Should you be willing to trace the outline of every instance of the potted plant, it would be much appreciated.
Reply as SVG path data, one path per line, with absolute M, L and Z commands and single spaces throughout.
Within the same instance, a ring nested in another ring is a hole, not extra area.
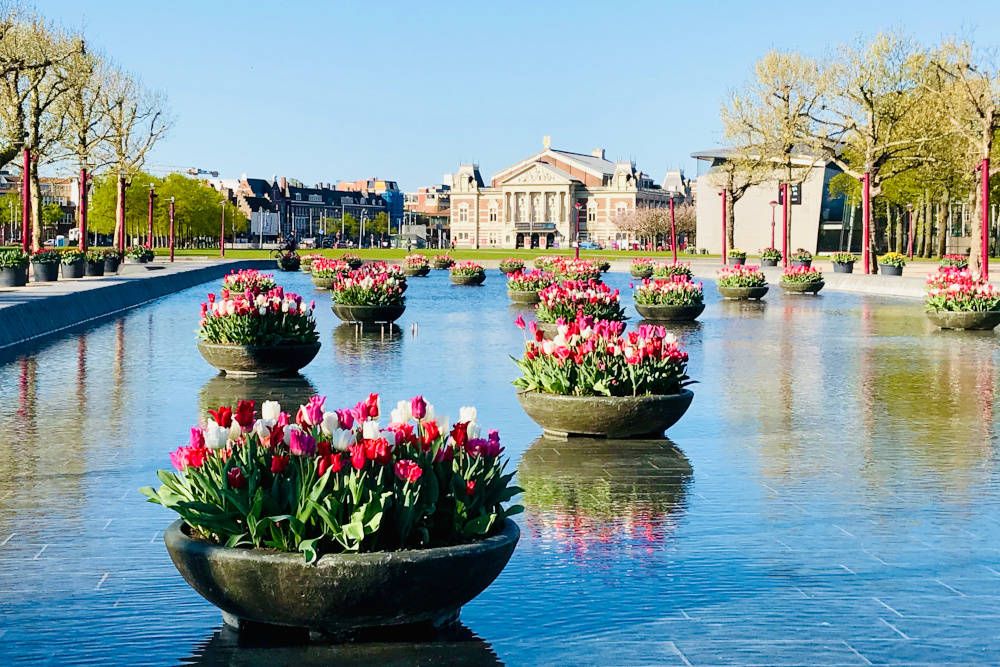
M 430 264 L 426 256 L 419 254 L 410 254 L 404 260 L 404 272 L 406 276 L 412 276 L 423 277 L 428 275 L 430 271 Z
M 542 255 L 535 258 L 533 264 L 536 269 L 554 272 L 553 265 L 554 263 L 562 260 L 563 256 L 553 255 Z
M 746 252 L 739 249 L 734 248 L 727 251 L 727 256 L 730 261 L 731 265 L 741 265 L 745 264 L 746 258 Z
M 359 322 L 365 324 L 382 322 L 391 323 L 398 319 L 405 311 L 405 299 L 400 278 L 385 271 L 372 270 L 365 267 L 337 277 L 331 286 L 334 315 L 346 322 Z
M 968 267 L 968 256 L 960 254 L 944 254 L 939 261 L 939 266 L 963 269 Z
M 902 276 L 903 268 L 907 262 L 907 258 L 903 253 L 889 252 L 878 258 L 879 270 L 883 275 L 890 276 Z
M 663 321 L 693 321 L 705 310 L 702 283 L 695 283 L 683 274 L 665 279 L 646 279 L 634 292 L 635 309 L 645 320 Z
M 651 277 L 653 275 L 654 267 L 654 263 L 652 259 L 648 258 L 636 258 L 632 260 L 630 268 L 630 273 L 633 278 L 643 279 Z
M 501 260 L 499 266 L 499 270 L 506 275 L 509 276 L 514 273 L 521 272 L 525 269 L 525 263 L 522 259 L 516 258 L 506 258 Z
M 624 323 L 580 316 L 560 326 L 558 334 L 551 340 L 543 340 L 542 332 L 530 325 L 523 358 L 514 361 L 523 375 L 514 381 L 522 408 L 547 434 L 559 437 L 582 435 L 622 438 L 641 436 L 659 437 L 682 417 L 693 399 L 693 393 L 685 387 L 691 382 L 686 373 L 688 356 L 673 337 L 661 326 L 640 325 L 636 331 L 623 337 Z M 524 319 L 518 318 L 517 325 L 524 328 Z
M 123 260 L 123 254 L 115 248 L 104 248 L 101 250 L 104 260 L 104 269 L 106 274 L 111 273 L 117 273 Z
M 27 281 L 27 269 L 30 262 L 30 256 L 20 248 L 12 247 L 7 248 L 0 248 L 0 287 L 18 287 L 26 285 Z
M 619 291 L 611 288 L 601 281 L 570 281 L 556 282 L 539 292 L 539 302 L 535 309 L 536 327 L 549 337 L 555 336 L 560 322 L 574 322 L 580 315 L 599 320 L 624 322 L 626 318 L 624 310 L 620 304 Z
M 799 248 L 790 256 L 791 266 L 796 267 L 810 267 L 813 257 L 812 253 L 802 248 Z
M 311 279 L 314 285 L 320 289 L 330 289 L 335 281 L 337 279 L 350 273 L 352 269 L 348 263 L 341 259 L 331 259 L 321 258 L 314 261 L 311 268 Z
M 1000 324 L 1000 293 L 987 281 L 973 277 L 967 268 L 940 266 L 937 272 L 928 278 L 925 308 L 928 319 L 935 325 L 943 329 L 978 330 L 990 330 Z
M 146 498 L 181 515 L 163 534 L 167 550 L 181 575 L 196 591 L 220 609 L 227 625 L 249 631 L 257 625 L 306 629 L 337 639 L 348 639 L 358 631 L 406 626 L 440 627 L 456 622 L 461 607 L 487 588 L 507 564 L 520 536 L 512 517 L 521 506 L 503 506 L 522 490 L 512 484 L 497 430 L 483 436 L 474 408 L 461 408 L 460 418 L 451 429 L 420 396 L 398 404 L 385 428 L 380 422 L 379 397 L 374 394 L 354 407 L 327 412 L 324 397 L 314 397 L 291 415 L 269 400 L 258 410 L 253 400 L 211 410 L 203 425 L 192 428 L 190 442 L 170 454 L 173 471 L 159 471 L 160 489 L 142 488 Z
M 222 287 L 223 298 L 228 298 L 231 293 L 242 294 L 248 291 L 254 294 L 269 292 L 277 287 L 273 274 L 263 272 L 253 269 L 243 269 L 241 270 L 233 270 L 223 278 Z
M 611 265 L 609 261 L 601 259 L 603 260 L 593 260 L 593 263 L 597 266 L 601 273 L 606 273 L 610 271 Z
M 815 268 L 802 266 L 796 267 L 795 266 L 784 269 L 780 283 L 781 287 L 788 293 L 805 294 L 803 293 L 816 294 L 824 287 L 823 274 Z
M 359 255 L 351 253 L 343 253 L 340 258 L 340 260 L 346 262 L 349 266 L 351 270 L 355 270 L 361 267 L 364 262 L 362 258 Z
M 309 254 L 304 254 L 300 256 L 300 270 L 305 273 L 311 273 L 312 264 L 317 260 L 323 259 L 323 255 L 316 253 Z
M 763 267 L 776 267 L 782 258 L 782 252 L 772 247 L 768 247 L 761 251 L 761 262 Z
M 597 264 L 588 260 L 578 260 L 570 258 L 562 258 L 559 260 L 551 263 L 551 270 L 558 280 L 576 280 L 580 281 L 599 280 L 601 279 L 602 272 Z
M 447 253 L 443 254 L 434 255 L 430 260 L 432 268 L 441 270 L 444 269 L 449 269 L 455 264 L 455 260 L 449 255 Z
M 105 253 L 99 249 L 91 249 L 86 252 L 86 270 L 85 275 L 89 277 L 97 277 L 104 276 L 105 272 Z
M 671 279 L 678 276 L 682 277 L 690 281 L 694 276 L 690 264 L 678 263 L 663 263 L 655 266 L 652 278 L 662 278 Z
M 228 297 L 217 298 L 215 294 L 209 294 L 207 303 L 202 303 L 198 349 L 207 362 L 226 374 L 235 376 L 284 374 L 298 371 L 314 359 L 320 348 L 313 311 L 314 303 L 304 304 L 301 297 L 278 287 L 268 291 L 255 294 L 251 292 L 229 293 Z
M 296 272 L 300 270 L 301 264 L 301 258 L 297 252 L 292 249 L 277 251 L 276 259 L 276 263 L 279 270 L 287 272 Z
M 32 267 L 32 279 L 36 282 L 50 282 L 58 280 L 59 274 L 59 270 L 62 257 L 60 252 L 56 250 L 43 248 L 32 253 L 30 260 Z
M 527 272 L 515 272 L 508 277 L 507 286 L 507 294 L 513 303 L 533 305 L 539 302 L 539 291 L 548 287 L 555 282 L 554 274 L 540 270 L 531 270 Z
M 486 278 L 485 270 L 483 266 L 473 261 L 462 261 L 453 265 L 450 270 L 450 276 L 451 282 L 457 285 L 466 285 L 475 286 L 482 285 Z
M 837 252 L 832 257 L 833 268 L 835 273 L 853 273 L 853 267 L 858 258 L 853 253 L 847 252 Z
M 86 273 L 87 258 L 86 253 L 75 248 L 68 248 L 60 251 L 61 278 L 66 279 L 76 279 L 83 278 Z
M 155 254 L 152 250 L 140 245 L 134 245 L 126 248 L 124 255 L 124 260 L 126 264 L 143 264 L 151 262 L 155 258 Z
M 724 298 L 742 300 L 752 299 L 758 300 L 764 297 L 768 290 L 766 278 L 757 265 L 739 265 L 737 266 L 726 266 L 719 270 L 717 280 L 717 286 L 720 293 Z

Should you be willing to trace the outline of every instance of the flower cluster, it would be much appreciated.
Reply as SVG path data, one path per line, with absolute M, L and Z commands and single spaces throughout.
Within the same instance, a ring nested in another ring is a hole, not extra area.
M 851 264 L 857 261 L 858 257 L 852 253 L 848 252 L 837 252 L 832 257 L 832 262 L 842 264 Z
M 333 302 L 338 304 L 364 306 L 402 305 L 404 301 L 405 281 L 399 276 L 387 270 L 379 270 L 377 264 L 360 268 L 337 276 L 331 287 Z
M 506 258 L 501 260 L 499 266 L 500 271 L 509 275 L 513 273 L 523 271 L 525 264 L 523 260 L 518 258 Z
M 941 257 L 939 264 L 944 267 L 949 267 L 964 268 L 968 267 L 968 256 L 961 254 L 946 254 Z
M 756 265 L 734 265 L 721 268 L 718 272 L 717 285 L 724 288 L 739 288 L 762 287 L 767 284 L 764 274 L 760 271 L 760 267 Z
M 420 396 L 398 403 L 385 427 L 380 423 L 381 407 L 377 393 L 351 408 L 327 411 L 324 397 L 314 396 L 291 417 L 274 401 L 264 401 L 258 415 L 254 401 L 240 400 L 236 406 L 213 409 L 204 423 L 191 429 L 189 442 L 169 455 L 176 472 L 159 471 L 162 487 L 141 489 L 150 500 L 178 512 L 196 536 L 233 547 L 244 546 L 302 553 L 312 563 L 324 553 L 378 551 L 448 545 L 486 537 L 522 508 L 501 505 L 522 491 L 511 483 L 497 430 L 482 434 L 475 408 L 462 407 L 454 427 Z
M 551 263 L 551 271 L 561 280 L 577 280 L 581 281 L 600 280 L 602 272 L 597 263 L 583 259 L 561 258 Z
M 890 252 L 878 257 L 878 263 L 882 265 L 897 267 L 904 267 L 908 262 L 905 254 L 894 252 Z
M 652 258 L 641 257 L 637 258 L 634 258 L 631 263 L 631 267 L 633 271 L 638 270 L 645 270 L 647 269 L 651 271 L 655 269 L 655 263 Z
M 693 273 L 690 264 L 676 263 L 666 263 L 655 266 L 653 276 L 657 278 L 672 278 L 676 276 L 681 276 L 689 280 L 693 280 Z
M 555 276 L 551 273 L 541 270 L 531 270 L 527 272 L 519 271 L 510 274 L 507 284 L 507 288 L 512 291 L 519 292 L 536 292 L 551 286 L 555 281 Z
M 624 321 L 625 317 L 624 310 L 619 302 L 619 291 L 611 288 L 602 282 L 596 280 L 584 281 L 574 281 L 570 280 L 552 284 L 539 292 L 539 303 L 536 308 L 536 316 L 540 322 L 554 323 L 561 319 L 568 322 L 576 320 L 579 315 L 589 316 L 599 320 Z
M 791 254 L 790 259 L 793 261 L 810 261 L 814 258 L 811 252 L 802 248 L 798 248 Z
M 536 258 L 533 263 L 536 269 L 553 271 L 553 265 L 557 262 L 562 260 L 563 256 L 553 255 L 543 255 Z
M 268 292 L 276 287 L 276 283 L 273 274 L 266 273 L 252 269 L 232 270 L 223 278 L 222 288 L 224 297 L 229 293 L 241 294 L 249 291 L 254 294 Z
M 248 290 L 243 293 L 229 293 L 218 299 L 215 294 L 209 294 L 207 302 L 201 304 L 201 317 L 198 335 L 208 343 L 257 346 L 295 345 L 313 343 L 318 340 L 313 312 L 315 303 L 304 304 L 301 296 L 284 292 L 283 288 L 277 287 L 268 291 L 255 294 Z
M 780 261 L 782 258 L 782 252 L 773 247 L 769 247 L 761 250 L 761 258 L 765 260 Z
M 1000 293 L 987 281 L 975 277 L 965 268 L 941 266 L 936 273 L 930 275 L 927 280 L 925 306 L 928 311 L 977 312 L 1000 310 Z
M 728 250 L 727 254 L 728 258 L 735 259 L 741 259 L 745 261 L 747 254 L 744 250 L 733 248 Z
M 523 375 L 513 383 L 523 390 L 562 395 L 586 396 L 597 395 L 609 396 L 668 395 L 677 394 L 690 381 L 686 373 L 688 356 L 673 336 L 660 326 L 640 325 L 636 331 L 624 333 L 624 323 L 598 320 L 582 316 L 559 326 L 557 335 L 551 340 L 545 340 L 533 322 L 527 326 L 528 334 L 523 357 L 515 361 Z M 525 329 L 524 320 L 519 316 L 515 322 L 520 328 Z
M 62 254 L 58 250 L 43 248 L 33 252 L 30 258 L 30 262 L 34 264 L 59 264 L 62 258 Z
M 431 266 L 436 269 L 449 269 L 455 264 L 455 260 L 451 256 L 446 253 L 442 254 L 436 255 L 431 258 Z
M 340 260 L 347 263 L 352 270 L 357 269 L 362 266 L 363 262 L 362 258 L 355 254 L 349 253 L 345 253 L 341 255 Z
M 23 268 L 28 266 L 30 258 L 31 257 L 20 248 L 0 248 L 0 269 L 11 268 Z
M 318 260 L 323 259 L 323 255 L 316 253 L 304 254 L 300 256 L 300 265 L 302 270 L 307 272 L 311 271 L 312 264 Z
M 75 264 L 82 261 L 85 261 L 87 256 L 85 252 L 80 250 L 77 248 L 68 248 L 60 251 L 61 255 L 61 264 L 68 265 Z
M 311 268 L 311 273 L 314 278 L 323 279 L 336 278 L 347 274 L 352 270 L 350 264 L 342 259 L 334 259 L 320 258 L 313 261 Z
M 483 266 L 473 261 L 463 261 L 454 264 L 450 267 L 451 275 L 461 277 L 475 277 L 486 274 Z
M 668 279 L 644 279 L 642 284 L 634 291 L 634 302 L 641 305 L 690 306 L 702 305 L 704 297 L 703 286 L 700 282 L 696 283 L 681 274 Z
M 136 261 L 145 262 L 152 261 L 155 257 L 154 251 L 141 245 L 134 245 L 129 247 L 125 251 L 125 256 Z
M 408 255 L 404 259 L 404 264 L 407 269 L 414 270 L 422 270 L 430 267 L 429 261 L 425 255 L 417 253 Z
M 810 284 L 824 281 L 822 272 L 815 268 L 804 266 L 791 266 L 784 269 L 781 278 L 781 283 L 798 284 Z

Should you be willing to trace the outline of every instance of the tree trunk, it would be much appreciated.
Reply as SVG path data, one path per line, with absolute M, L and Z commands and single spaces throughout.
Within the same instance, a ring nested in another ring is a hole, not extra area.
M 942 195 L 942 199 L 938 206 L 938 225 L 937 248 L 937 254 L 939 257 L 945 255 L 948 232 L 948 221 L 950 206 L 950 199 L 947 189 Z
M 116 199 L 116 220 L 113 237 L 115 246 L 121 249 L 127 245 L 125 237 L 125 228 L 124 224 L 125 218 L 125 178 L 121 174 L 118 179 L 118 183 Z
M 902 215 L 897 214 L 895 218 L 894 229 L 894 241 L 891 245 L 887 243 L 887 248 L 891 248 L 896 252 L 902 253 L 904 250 L 904 240 L 906 233 L 904 230 L 904 223 Z M 892 210 L 887 202 L 887 215 L 889 220 L 892 221 Z
M 978 180 L 974 189 L 974 201 L 973 214 L 970 221 L 970 244 L 969 267 L 970 271 L 975 275 L 979 275 L 982 269 L 981 258 L 982 206 L 981 188 L 979 187 Z
M 727 229 L 728 248 L 731 249 L 735 248 L 735 206 L 737 199 L 732 196 L 731 194 L 727 193 L 728 204 L 727 209 L 727 217 L 726 221 Z
M 924 242 L 926 219 L 923 206 L 919 205 L 913 212 L 916 216 L 914 223 L 914 237 L 913 251 L 914 257 L 923 257 L 924 247 Z
M 41 248 L 43 241 L 42 237 L 44 221 L 42 217 L 41 195 L 40 182 L 38 170 L 38 162 L 34 159 L 30 164 L 29 174 L 30 186 L 30 203 L 31 211 L 33 248 Z
M 933 207 L 930 192 L 925 192 L 924 207 L 924 223 L 923 252 L 921 256 L 925 258 L 929 258 L 933 256 L 933 223 L 934 219 L 933 212 Z

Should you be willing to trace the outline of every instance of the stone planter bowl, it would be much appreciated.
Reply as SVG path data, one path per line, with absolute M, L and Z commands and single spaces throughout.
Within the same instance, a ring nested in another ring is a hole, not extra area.
M 797 294 L 816 294 L 824 287 L 825 283 L 824 281 L 819 281 L 804 283 L 796 283 L 784 281 L 781 281 L 780 285 L 786 293 Z
M 721 295 L 727 299 L 746 300 L 750 299 L 759 300 L 763 298 L 770 288 L 766 285 L 758 287 L 727 287 L 719 286 L 718 289 Z
M 735 265 L 745 265 L 746 259 L 745 257 L 735 258 L 737 257 L 729 257 L 728 259 L 730 264 Z
M 811 267 L 812 259 L 806 260 L 791 260 L 790 264 L 794 267 Z
M 99 277 L 104 276 L 106 270 L 105 261 L 102 259 L 99 261 L 94 262 L 86 261 L 86 276 L 91 277 Z
M 899 266 L 889 265 L 879 263 L 879 270 L 882 275 L 891 276 L 902 276 L 903 272 L 903 267 Z
M 450 279 L 452 283 L 457 285 L 478 286 L 483 284 L 486 278 L 485 272 L 469 276 L 465 276 L 450 274 Z
M 60 264 L 61 276 L 64 279 L 76 279 L 83 278 L 86 274 L 87 263 L 85 259 L 83 259 L 67 264 Z
M 300 270 L 301 260 L 299 257 L 294 257 L 289 259 L 277 259 L 276 263 L 279 270 L 287 272 L 296 272 Z
M 32 280 L 35 282 L 52 282 L 59 280 L 60 264 L 56 263 L 32 263 Z
M 483 592 L 507 565 L 521 534 L 515 523 L 507 519 L 498 533 L 479 541 L 455 546 L 388 552 L 329 554 L 321 557 L 316 564 L 306 565 L 302 554 L 226 547 L 189 537 L 185 523 L 178 519 L 164 533 L 164 541 L 171 558 L 181 575 L 199 594 L 222 611 L 224 623 L 237 629 L 253 623 L 313 630 L 335 638 L 346 639 L 361 630 L 405 626 L 443 627 L 457 621 L 461 607 Z
M 508 296 L 513 303 L 520 304 L 530 305 L 539 303 L 540 299 L 537 291 L 521 291 L 508 289 L 507 292 Z
M 688 409 L 693 399 L 693 392 L 683 388 L 678 395 L 654 395 L 633 397 L 575 396 L 554 395 L 531 391 L 518 393 L 519 402 L 529 417 L 542 427 L 547 435 L 564 438 L 576 435 L 584 435 L 617 438 L 627 438 L 641 436 L 660 437 L 670 427 L 679 421 Z
M 344 322 L 377 323 L 381 322 L 391 323 L 400 318 L 405 310 L 405 304 L 395 305 L 378 305 L 374 306 L 339 304 L 335 302 L 332 306 L 334 314 Z
M 310 363 L 316 356 L 321 346 L 320 342 L 297 345 L 269 346 L 253 346 L 214 344 L 199 341 L 197 347 L 204 359 L 211 365 L 228 375 L 237 376 L 274 375 L 295 373 Z
M 706 309 L 704 304 L 686 306 L 670 305 L 635 304 L 635 309 L 644 319 L 654 321 L 693 321 Z
M 0 287 L 19 287 L 27 285 L 27 266 L 21 266 L 19 267 L 10 267 L 0 268 Z
M 311 275 L 311 279 L 315 287 L 319 289 L 323 289 L 327 290 L 331 288 L 337 277 L 332 276 L 322 277 L 314 275 Z
M 993 330 L 1000 322 L 1000 311 L 927 311 L 926 314 L 929 320 L 936 326 L 942 329 L 971 330 Z
M 652 277 L 654 270 L 651 266 L 648 270 L 642 269 L 636 270 L 638 269 L 632 268 L 630 271 L 630 275 L 634 278 L 640 279 L 644 279 Z
M 404 267 L 404 275 L 410 277 L 423 277 L 427 276 L 430 272 L 430 266 L 425 267 L 417 269 Z
M 761 267 L 776 267 L 779 260 L 775 259 L 761 259 Z

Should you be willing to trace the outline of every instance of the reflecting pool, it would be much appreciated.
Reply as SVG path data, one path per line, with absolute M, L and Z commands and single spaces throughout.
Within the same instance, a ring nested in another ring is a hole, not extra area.
M 510 322 L 523 310 L 508 304 L 501 274 L 491 270 L 483 287 L 452 286 L 443 271 L 410 280 L 406 313 L 395 327 L 359 329 L 339 323 L 305 274 L 277 274 L 286 288 L 316 297 L 323 349 L 301 377 L 271 382 L 220 377 L 200 357 L 193 343 L 200 301 L 213 284 L 178 293 L 112 321 L 82 329 L 0 360 L 0 662 L 175 664 L 742 664 L 1000 664 L 1000 484 L 996 463 L 997 338 L 992 334 L 933 331 L 916 302 L 832 292 L 787 298 L 775 286 L 761 304 L 719 303 L 712 284 L 706 285 L 708 308 L 698 322 L 675 329 L 690 351 L 696 401 L 663 441 L 548 441 L 521 410 L 511 387 L 523 335 Z M 456 416 L 460 405 L 477 405 L 484 427 L 498 427 L 524 487 L 521 543 L 508 567 L 491 588 L 463 610 L 462 625 L 426 643 L 395 635 L 370 645 L 296 647 L 242 639 L 222 628 L 219 613 L 184 584 L 165 554 L 161 531 L 174 516 L 139 495 L 205 408 L 246 395 L 296 404 L 315 391 L 328 395 L 328 406 L 350 405 L 374 390 L 390 402 L 422 392 L 442 414 Z M 630 301 L 627 275 L 609 274 L 606 280 Z

